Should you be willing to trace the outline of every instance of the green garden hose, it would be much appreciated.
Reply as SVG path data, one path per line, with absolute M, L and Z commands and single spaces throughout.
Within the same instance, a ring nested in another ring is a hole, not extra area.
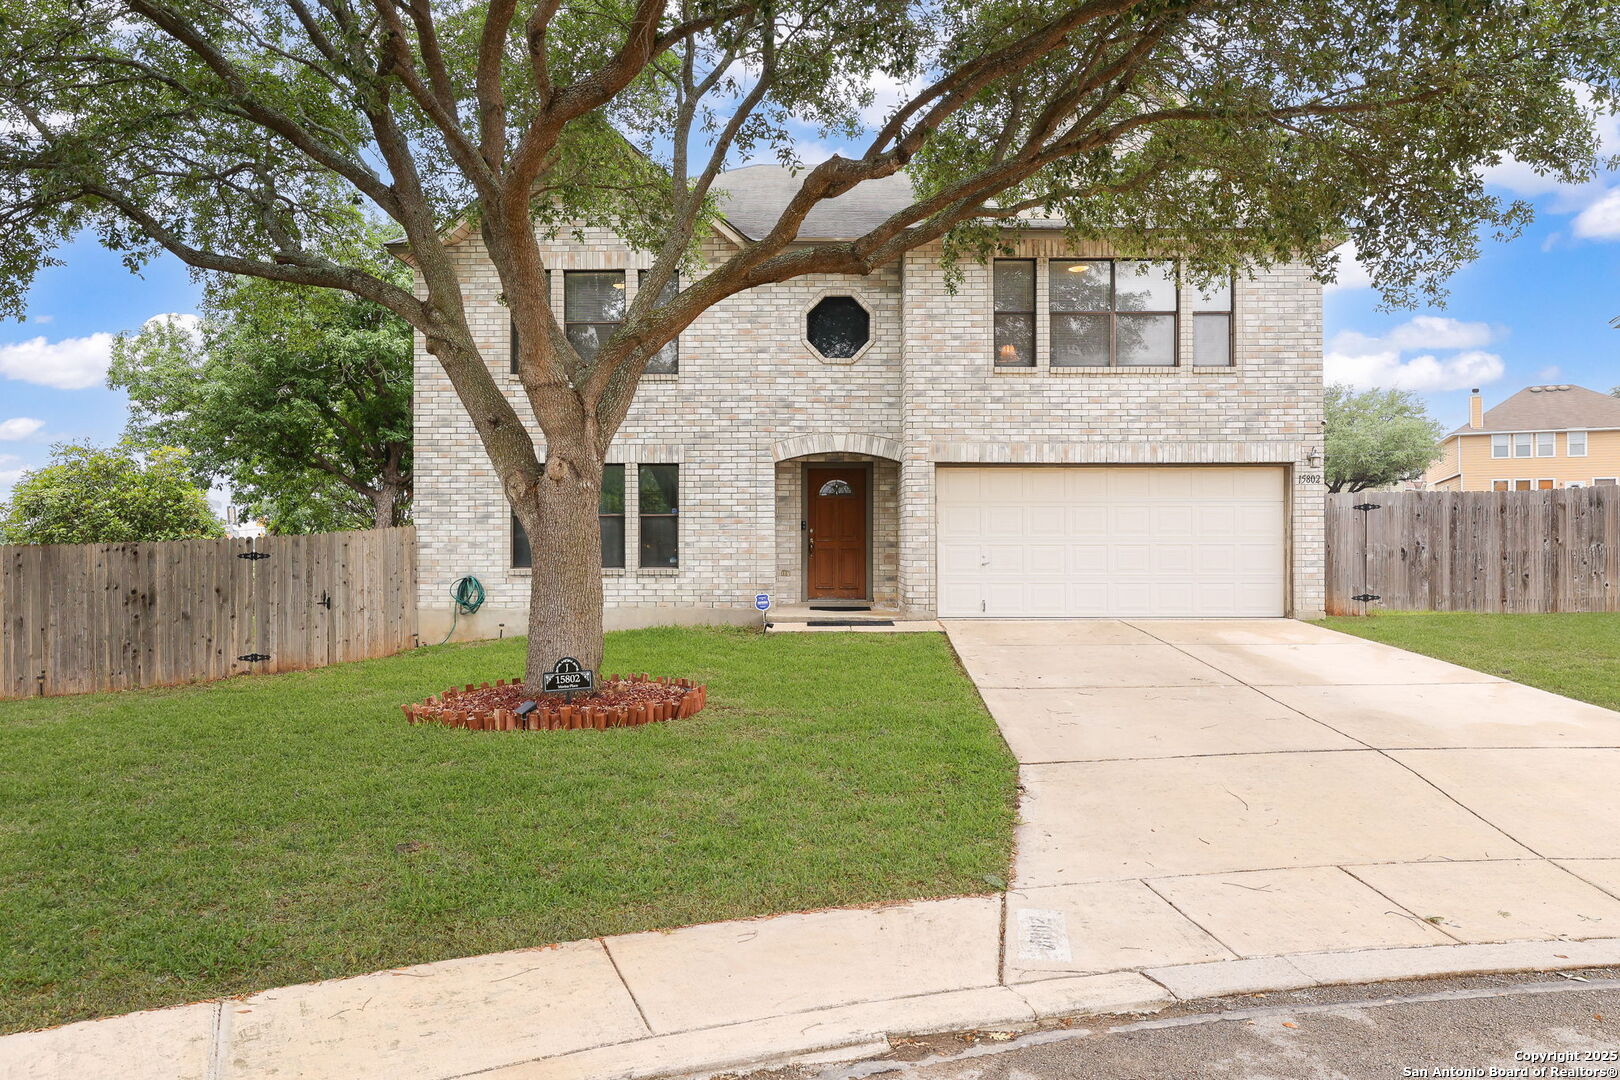
M 448 642 L 456 627 L 461 613 L 471 615 L 477 612 L 485 600 L 485 591 L 481 583 L 476 577 L 469 575 L 457 580 L 452 586 L 450 591 L 454 603 L 452 624 L 441 644 Z

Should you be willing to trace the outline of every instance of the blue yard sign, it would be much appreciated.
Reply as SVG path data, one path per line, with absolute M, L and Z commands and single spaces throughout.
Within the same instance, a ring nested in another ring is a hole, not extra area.
M 768 594 L 760 593 L 762 594 L 756 594 L 755 601 L 756 608 L 761 611 L 767 611 L 771 605 L 771 601 Z

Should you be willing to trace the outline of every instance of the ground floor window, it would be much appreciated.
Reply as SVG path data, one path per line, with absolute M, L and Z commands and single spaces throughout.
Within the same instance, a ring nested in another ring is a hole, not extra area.
M 640 529 L 639 566 L 643 568 L 672 568 L 679 566 L 678 524 L 679 484 L 679 467 L 673 464 L 657 465 L 642 464 L 638 469 Z
M 623 568 L 625 564 L 625 466 L 621 464 L 610 464 L 605 466 L 599 506 L 599 520 L 602 542 L 602 564 L 604 568 Z M 511 518 L 511 567 L 516 568 L 533 568 L 533 557 L 531 543 L 517 517 L 514 513 Z

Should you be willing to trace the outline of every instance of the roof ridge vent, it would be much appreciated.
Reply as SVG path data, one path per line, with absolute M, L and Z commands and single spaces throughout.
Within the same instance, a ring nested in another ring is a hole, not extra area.
M 1540 393 L 1544 391 L 1545 387 L 1538 385 L 1528 387 L 1528 390 L 1532 393 Z
M 1561 384 L 1556 388 L 1562 391 L 1568 391 L 1574 388 L 1571 384 Z

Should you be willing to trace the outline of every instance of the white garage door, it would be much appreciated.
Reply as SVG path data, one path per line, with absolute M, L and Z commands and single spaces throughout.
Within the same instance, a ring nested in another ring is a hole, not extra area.
M 938 557 L 941 617 L 1268 617 L 1284 615 L 1285 519 L 1284 470 L 1272 467 L 1231 468 L 939 467 L 937 471 Z

